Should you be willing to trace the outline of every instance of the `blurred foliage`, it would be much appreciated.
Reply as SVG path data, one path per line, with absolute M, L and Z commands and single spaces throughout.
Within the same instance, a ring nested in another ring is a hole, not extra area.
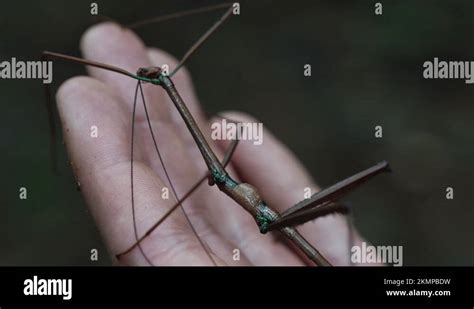
M 474 249 L 472 242 L 474 212 L 472 183 L 474 148 L 473 95 L 474 87 L 461 81 L 422 80 L 422 63 L 435 57 L 452 60 L 473 60 L 473 1 L 383 1 L 383 16 L 374 16 L 374 1 L 243 1 L 241 16 L 228 22 L 188 63 L 202 105 L 209 114 L 224 110 L 243 110 L 256 116 L 293 150 L 323 187 L 384 159 L 391 163 L 395 173 L 378 178 L 349 197 L 355 209 L 355 221 L 362 234 L 374 244 L 404 245 L 404 265 L 473 265 Z M 4 164 L 0 198 L 1 265 L 109 265 L 110 261 L 91 217 L 74 183 L 64 150 L 59 161 L 61 176 L 53 175 L 49 166 L 47 122 L 42 86 L 40 81 L 1 80 L 0 87 L 2 96 L 1 149 Z M 0 58 L 38 59 L 44 49 L 80 56 L 78 43 L 82 33 L 91 24 L 90 1 L 73 1 L 47 0 L 26 3 L 15 1 L 4 2 L 0 11 Z M 158 24 L 139 32 L 147 44 L 159 47 L 179 56 L 217 18 L 218 12 Z M 217 1 L 98 1 L 100 13 L 126 23 L 179 10 L 213 4 Z M 55 88 L 66 78 L 86 72 L 79 66 L 62 62 L 54 67 Z M 455 200 L 446 202 L 444 189 L 449 186 L 455 187 Z M 100 250 L 100 262 L 91 263 L 89 258 L 92 247 Z M 375 125 L 383 125 L 384 139 L 374 139 Z M 18 192 L 20 186 L 28 187 L 28 200 L 19 200 Z M 312 64 L 312 78 L 305 78 L 302 74 L 305 63 Z

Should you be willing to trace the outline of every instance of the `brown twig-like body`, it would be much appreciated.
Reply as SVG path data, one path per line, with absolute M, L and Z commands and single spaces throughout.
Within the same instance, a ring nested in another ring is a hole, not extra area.
M 171 79 L 167 76 L 161 75 L 161 84 L 168 94 L 180 114 L 199 148 L 208 168 L 211 172 L 212 178 L 221 191 L 225 193 L 240 205 L 255 218 L 259 225 L 275 221 L 279 218 L 279 214 L 271 208 L 263 201 L 254 187 L 245 183 L 238 183 L 229 176 L 215 155 L 178 92 Z M 300 234 L 294 229 L 290 227 L 285 227 L 279 231 L 284 235 L 306 254 L 306 256 L 318 265 L 323 266 L 330 266 L 330 263 Z

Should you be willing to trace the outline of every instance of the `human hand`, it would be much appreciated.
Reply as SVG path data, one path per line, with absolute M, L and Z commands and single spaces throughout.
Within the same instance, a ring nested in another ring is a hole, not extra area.
M 88 68 L 91 77 L 75 77 L 64 83 L 57 93 L 58 107 L 63 126 L 64 137 L 75 174 L 87 203 L 112 256 L 125 250 L 136 241 L 132 222 L 130 168 L 132 105 L 136 82 L 119 74 L 95 68 Z M 274 233 L 261 235 L 253 218 L 227 196 L 214 187 L 204 184 L 182 204 L 185 211 L 201 239 L 209 249 L 218 265 L 304 265 L 304 261 Z M 281 212 L 303 199 L 304 188 L 311 187 L 314 193 L 317 188 L 308 173 L 289 150 L 266 130 L 261 146 L 244 141 L 240 143 L 227 170 L 233 176 L 255 186 L 268 205 Z M 179 196 L 183 195 L 206 171 L 206 167 L 192 137 L 163 89 L 154 85 L 144 85 L 145 96 L 155 135 L 166 166 Z M 139 102 L 136 115 L 134 159 L 134 193 L 138 233 L 139 237 L 162 216 L 176 201 L 170 189 L 168 199 L 162 199 L 162 188 L 169 187 L 154 148 L 143 108 Z M 107 23 L 94 26 L 85 33 L 80 44 L 85 58 L 117 66 L 133 72 L 141 67 L 169 65 L 171 69 L 178 63 L 175 59 L 161 50 L 146 47 L 134 33 L 115 24 Z M 211 265 L 211 261 L 194 234 L 182 211 L 178 209 L 140 244 L 154 265 Z M 298 227 L 300 233 L 334 265 L 349 264 L 350 250 L 348 225 L 344 217 L 336 214 L 317 219 Z M 210 137 L 210 125 L 214 120 L 207 120 L 201 110 L 188 73 L 182 68 L 173 78 L 177 88 L 206 137 Z M 122 257 L 119 262 L 130 265 L 146 265 L 143 255 L 137 249 Z M 222 114 L 228 118 L 243 122 L 256 122 L 249 116 L 235 111 Z M 208 141 L 221 158 L 228 145 L 228 141 Z M 97 126 L 99 137 L 93 138 L 90 134 L 92 126 Z M 240 260 L 234 260 L 236 249 L 240 251 Z M 355 244 L 361 242 L 359 235 L 354 235 Z

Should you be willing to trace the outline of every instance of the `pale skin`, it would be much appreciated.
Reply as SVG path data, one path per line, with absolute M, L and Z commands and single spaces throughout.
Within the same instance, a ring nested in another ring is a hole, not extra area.
M 123 251 L 135 242 L 131 210 L 130 175 L 130 152 L 132 109 L 136 81 L 116 73 L 88 67 L 90 76 L 73 78 L 62 84 L 57 94 L 58 107 L 69 157 L 82 192 L 113 260 L 117 263 L 128 265 L 148 265 L 137 248 L 117 262 L 115 255 Z M 205 183 L 182 205 L 198 233 L 210 250 L 218 265 L 306 265 L 305 261 L 274 234 L 260 235 L 255 220 L 238 205 L 215 187 Z M 233 177 L 254 185 L 269 205 L 281 212 L 304 198 L 305 188 L 319 189 L 308 173 L 292 152 L 265 129 L 262 146 L 244 141 L 240 143 L 227 170 Z M 181 197 L 206 171 L 206 167 L 192 138 L 179 115 L 161 87 L 144 84 L 147 106 L 156 138 L 177 193 Z M 139 237 L 176 202 L 171 190 L 167 200 L 164 187 L 169 187 L 153 146 L 141 101 L 137 104 L 134 177 L 136 214 Z M 162 50 L 147 47 L 133 32 L 112 23 L 103 23 L 91 28 L 83 35 L 80 46 L 85 58 L 117 66 L 134 73 L 140 67 L 169 65 L 172 70 L 178 61 Z M 193 233 L 182 212 L 179 208 L 142 243 L 143 250 L 155 265 L 213 265 Z M 349 231 L 346 219 L 340 215 L 330 215 L 297 227 L 303 236 L 311 243 L 334 265 L 348 265 L 350 261 Z M 173 78 L 174 83 L 206 136 L 210 137 L 210 124 L 220 118 L 206 119 L 195 94 L 189 73 L 183 68 Z M 250 116 L 237 112 L 223 112 L 223 116 L 234 120 L 247 122 L 258 121 Z M 208 141 L 221 159 L 229 141 L 212 141 Z M 98 138 L 91 137 L 91 126 L 98 128 Z M 354 231 L 354 244 L 360 244 L 362 238 Z

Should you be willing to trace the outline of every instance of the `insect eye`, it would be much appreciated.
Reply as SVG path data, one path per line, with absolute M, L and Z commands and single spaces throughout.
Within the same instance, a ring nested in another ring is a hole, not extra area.
M 147 72 L 146 68 L 139 68 L 136 73 L 137 75 L 142 77 L 146 76 Z

